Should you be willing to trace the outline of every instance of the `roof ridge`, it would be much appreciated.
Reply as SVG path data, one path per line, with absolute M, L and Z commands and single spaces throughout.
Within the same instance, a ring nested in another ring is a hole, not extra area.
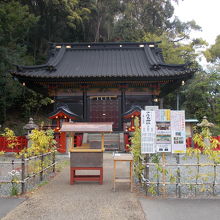
M 53 57 L 45 64 L 30 66 L 14 65 L 17 67 L 18 71 L 34 69 L 38 69 L 45 68 L 50 71 L 54 71 L 56 66 L 57 66 L 62 59 L 66 50 L 66 47 L 63 46 L 54 57 Z
M 89 45 L 102 46 L 109 45 L 107 46 L 112 45 L 156 45 L 162 42 L 160 41 L 151 41 L 147 42 L 48 42 L 48 44 L 55 46 L 73 45 L 80 45 L 84 46 Z
M 48 60 L 47 65 L 50 66 L 56 67 L 62 59 L 66 51 L 66 47 L 62 46 L 61 48 L 55 56 Z
M 147 57 L 149 62 L 151 66 L 158 65 L 158 63 L 154 57 L 152 52 L 149 46 L 144 46 L 144 51 L 146 55 L 146 57 Z

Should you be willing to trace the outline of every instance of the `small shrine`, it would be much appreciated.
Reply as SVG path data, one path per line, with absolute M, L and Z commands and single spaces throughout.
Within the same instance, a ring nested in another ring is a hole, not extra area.
M 79 116 L 71 111 L 69 110 L 68 106 L 64 105 L 61 106 L 56 109 L 56 110 L 49 114 L 49 119 L 51 119 L 53 120 L 52 124 L 53 124 L 55 134 L 55 138 L 58 144 L 58 146 L 57 150 L 61 153 L 66 153 L 67 151 L 67 137 L 65 132 L 60 131 L 61 127 L 63 122 L 77 121 L 80 120 L 80 116 Z
M 126 112 L 123 115 L 124 122 L 125 126 L 124 131 L 124 135 L 125 151 L 128 152 L 131 144 L 130 137 L 130 132 L 134 132 L 135 130 L 135 126 L 134 121 L 136 116 L 137 117 L 140 119 L 141 114 L 141 110 L 143 110 L 140 106 L 136 105 L 134 106 L 133 106 Z

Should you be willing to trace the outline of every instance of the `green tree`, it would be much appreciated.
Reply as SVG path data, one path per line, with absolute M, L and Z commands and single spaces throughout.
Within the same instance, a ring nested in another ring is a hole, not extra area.
M 48 46 L 48 41 L 58 42 L 69 41 L 83 41 L 82 33 L 84 30 L 84 21 L 88 20 L 88 16 L 90 11 L 82 1 L 78 0 L 40 0 L 34 1 L 24 0 L 20 0 L 21 4 L 28 5 L 29 9 L 34 15 L 39 17 L 39 21 L 32 30 L 31 34 L 29 36 L 29 50 L 33 55 L 36 61 L 34 62 L 37 63 L 42 62 L 45 57 Z
M 197 73 L 195 76 L 187 86 L 183 92 L 184 97 L 185 95 L 185 100 L 183 104 L 184 109 L 185 108 L 187 116 L 192 118 L 196 118 L 200 120 L 204 117 L 202 116 L 207 116 L 209 120 L 215 123 L 219 126 L 220 124 L 220 77 L 219 72 L 218 74 L 216 70 L 210 69 L 210 73 L 202 72 Z
M 174 29 L 182 23 L 176 18 L 173 22 L 171 19 L 174 13 L 174 8 L 172 4 L 172 1 L 168 0 L 156 0 L 158 1 L 149 0 L 145 1 L 141 0 L 125 0 L 121 2 L 121 8 L 120 12 L 117 16 L 114 23 L 114 34 L 115 38 L 124 41 L 130 40 L 133 36 L 135 38 L 132 40 L 140 41 L 143 37 L 143 33 L 151 34 L 155 34 L 159 36 L 165 32 L 171 31 L 175 33 Z M 181 28 L 176 29 L 178 32 Z M 183 24 L 181 27 L 183 28 Z
M 216 37 L 215 44 L 211 45 L 211 47 L 204 52 L 204 54 L 207 60 L 214 63 L 217 62 L 219 63 L 220 57 L 220 35 L 219 35 Z
M 5 1 L 0 3 L 0 83 L 1 87 L 0 96 L 0 121 L 1 125 L 5 120 L 6 114 L 6 108 L 12 105 L 14 101 L 15 97 L 19 95 L 21 91 L 17 82 L 14 82 L 11 78 L 7 73 L 9 69 L 13 68 L 12 64 L 17 63 L 24 63 L 29 61 L 30 57 L 26 55 L 26 48 L 25 43 L 27 39 L 31 27 L 37 22 L 37 18 L 32 14 L 30 14 L 27 6 L 23 6 L 16 1 Z

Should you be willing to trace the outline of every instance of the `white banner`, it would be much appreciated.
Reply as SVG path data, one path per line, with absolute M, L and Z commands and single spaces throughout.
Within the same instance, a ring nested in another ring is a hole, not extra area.
M 171 111 L 171 116 L 172 120 L 171 121 L 172 139 L 172 153 L 185 153 L 186 151 L 186 142 L 185 125 L 185 111 Z

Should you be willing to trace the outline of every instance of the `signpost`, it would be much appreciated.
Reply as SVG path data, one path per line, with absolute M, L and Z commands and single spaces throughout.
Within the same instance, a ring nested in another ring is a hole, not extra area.
M 185 119 L 185 111 L 172 111 L 168 109 L 159 109 L 154 106 L 150 106 L 145 108 L 145 110 L 141 111 L 141 153 L 146 154 L 148 159 L 149 159 L 148 153 L 149 154 L 161 152 L 162 154 L 162 172 L 163 192 L 163 196 L 167 195 L 166 194 L 166 176 L 165 172 L 166 162 L 166 157 L 165 153 L 177 153 L 177 154 L 186 152 Z M 149 167 L 146 169 L 149 174 Z

